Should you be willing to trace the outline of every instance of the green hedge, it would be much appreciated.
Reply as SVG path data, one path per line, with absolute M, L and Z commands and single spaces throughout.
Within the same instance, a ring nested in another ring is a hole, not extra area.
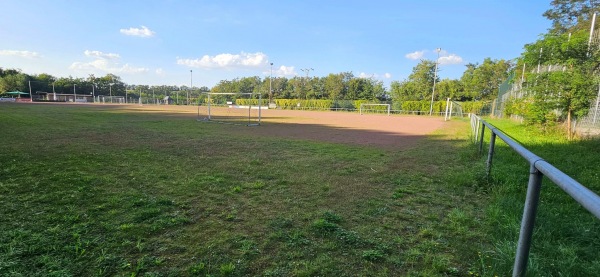
M 313 100 L 285 99 L 274 99 L 275 103 L 279 109 L 305 109 L 328 110 L 359 110 L 361 104 L 381 104 L 387 102 L 377 102 L 366 100 Z M 405 101 L 392 103 L 392 110 L 400 110 L 404 113 L 421 114 L 428 114 L 430 109 L 431 102 L 426 100 L 420 101 Z M 462 107 L 463 113 L 471 113 L 480 114 L 483 112 L 487 112 L 490 106 L 490 102 L 474 101 L 458 103 Z M 433 113 L 443 113 L 446 109 L 446 101 L 435 101 L 433 105 Z M 258 99 L 236 99 L 235 102 L 238 105 L 258 105 Z M 372 110 L 384 110 L 388 108 L 384 106 L 376 107 L 368 107 Z M 268 103 L 268 99 L 262 99 L 262 104 L 266 106 Z

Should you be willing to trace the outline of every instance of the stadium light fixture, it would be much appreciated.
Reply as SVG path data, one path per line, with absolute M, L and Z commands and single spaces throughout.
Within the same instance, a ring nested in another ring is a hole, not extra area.
M 436 84 L 438 67 L 439 61 L 439 57 L 441 50 L 441 48 L 437 48 L 436 50 L 437 54 L 437 57 L 435 65 L 434 75 L 434 79 L 432 93 L 430 108 L 430 114 L 429 112 L 430 117 L 432 115 L 433 107 L 434 96 L 435 92 L 435 88 Z
M 272 76 L 273 68 L 273 64 L 271 61 L 270 66 L 270 70 L 269 87 L 269 104 L 273 103 L 272 102 Z
M 187 99 L 187 105 L 189 105 L 190 101 L 189 103 L 189 98 L 190 92 L 192 89 L 192 70 L 190 70 L 190 89 L 188 90 Z

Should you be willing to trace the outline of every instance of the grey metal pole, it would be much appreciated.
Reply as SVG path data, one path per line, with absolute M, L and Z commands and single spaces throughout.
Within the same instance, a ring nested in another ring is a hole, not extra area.
M 480 155 L 483 151 L 484 131 L 485 133 L 485 126 L 482 121 L 481 124 L 481 129 L 479 145 L 479 153 Z
M 432 92 L 431 102 L 430 107 L 430 111 L 429 115 L 431 116 L 432 115 L 433 105 L 435 90 L 436 82 L 437 78 L 437 74 L 439 59 L 439 54 L 441 50 L 441 48 L 436 48 L 437 56 L 434 73 L 434 80 Z
M 269 104 L 273 103 L 272 102 L 272 70 L 273 64 L 271 61 L 270 66 L 270 71 L 269 88 Z
M 491 174 L 491 170 L 493 157 L 495 145 L 496 135 L 494 132 L 494 130 L 491 130 L 492 134 L 491 135 L 489 148 L 487 161 L 486 164 L 486 177 L 489 178 Z
M 528 258 L 531 245 L 533 230 L 534 227 L 535 217 L 537 210 L 541 188 L 541 183 L 543 175 L 540 171 L 535 168 L 536 161 L 530 164 L 530 174 L 527 193 L 521 225 L 519 239 L 517 247 L 512 277 L 525 276 Z
M 190 70 L 190 89 L 189 91 L 193 90 L 192 89 L 193 83 L 192 77 L 193 79 L 192 74 L 192 70 Z M 188 91 L 187 103 L 188 101 L 187 105 L 191 104 L 189 102 L 189 97 L 190 91 L 189 93 Z
M 74 83 L 74 103 L 76 103 L 76 96 L 77 98 L 76 91 L 76 86 Z

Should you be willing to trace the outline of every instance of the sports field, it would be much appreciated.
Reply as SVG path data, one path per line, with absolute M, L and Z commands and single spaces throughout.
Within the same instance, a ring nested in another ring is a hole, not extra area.
M 480 221 L 485 196 L 472 187 L 477 180 L 472 169 L 472 153 L 467 146 L 467 123 L 460 120 L 446 122 L 436 117 L 361 115 L 351 113 L 262 110 L 262 126 L 254 127 L 198 122 L 195 107 L 164 106 L 0 103 L 0 130 L 3 140 L 0 151 L 0 271 L 16 276 L 114 276 L 334 276 L 469 275 L 486 269 L 477 253 L 486 243 Z

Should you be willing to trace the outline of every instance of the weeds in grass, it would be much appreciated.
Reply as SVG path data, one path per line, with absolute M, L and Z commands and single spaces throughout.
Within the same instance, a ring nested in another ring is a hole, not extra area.
M 51 271 L 61 275 L 75 275 L 222 276 L 339 276 L 466 275 L 469 268 L 479 268 L 476 253 L 479 244 L 488 243 L 478 224 L 485 195 L 473 192 L 472 157 L 461 141 L 447 139 L 454 132 L 464 135 L 465 123 L 443 130 L 413 148 L 400 151 L 378 148 L 255 136 L 234 126 L 211 124 L 199 125 L 191 118 L 152 113 L 131 113 L 112 107 L 98 107 L 39 105 L 2 105 L 0 127 L 6 140 L 14 143 L 0 145 L 0 253 L 0 272 L 12 272 L 16 275 L 38 276 Z

